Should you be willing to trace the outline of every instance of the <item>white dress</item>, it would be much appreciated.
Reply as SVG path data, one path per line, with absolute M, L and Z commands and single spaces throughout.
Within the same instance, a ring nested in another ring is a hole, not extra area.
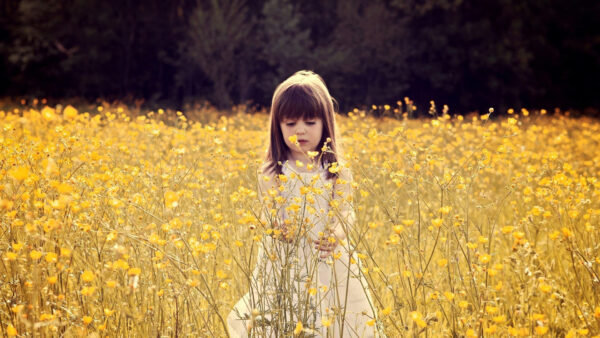
M 305 337 L 378 337 L 375 306 L 360 267 L 360 261 L 350 244 L 338 245 L 333 256 L 322 260 L 312 241 L 337 221 L 351 227 L 355 218 L 351 202 L 346 197 L 351 196 L 350 180 L 334 182 L 326 178 L 326 170 L 322 168 L 309 172 L 295 172 L 287 163 L 282 170 L 285 176 L 267 184 L 259 177 L 259 195 L 271 197 L 272 206 L 263 208 L 263 219 L 269 224 L 276 220 L 283 221 L 288 220 L 289 225 L 305 231 L 288 243 L 265 236 L 259 247 L 257 262 L 250 281 L 250 290 L 237 302 L 227 319 L 231 337 L 284 337 L 303 332 Z

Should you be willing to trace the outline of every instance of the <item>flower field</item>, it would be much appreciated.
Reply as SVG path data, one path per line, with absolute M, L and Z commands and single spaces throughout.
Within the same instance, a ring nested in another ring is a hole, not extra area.
M 257 245 L 266 231 L 256 217 L 261 205 L 257 193 L 257 171 L 266 148 L 268 117 L 265 113 L 220 112 L 208 107 L 184 112 L 140 111 L 130 107 L 103 104 L 87 112 L 68 106 L 24 106 L 0 112 L 0 336 L 89 336 L 94 337 L 227 336 L 225 320 L 234 303 L 246 292 Z M 525 110 L 502 116 L 441 116 L 430 119 L 409 119 L 404 116 L 375 118 L 368 112 L 356 110 L 337 118 L 345 158 L 353 173 L 354 201 L 357 217 L 353 234 L 383 329 L 388 337 L 409 336 L 600 336 L 600 121 Z M 308 330 L 296 330 L 289 335 L 308 336 Z

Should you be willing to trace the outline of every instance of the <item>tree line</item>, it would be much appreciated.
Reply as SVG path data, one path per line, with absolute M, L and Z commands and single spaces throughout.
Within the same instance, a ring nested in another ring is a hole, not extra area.
M 0 78 L 0 96 L 17 97 L 136 99 L 165 106 L 180 106 L 190 101 L 207 100 L 220 107 L 249 102 L 268 106 L 276 84 L 299 69 L 312 69 L 323 76 L 344 110 L 361 105 L 393 104 L 407 95 L 424 107 L 433 98 L 440 104 L 447 104 L 455 111 L 483 110 L 490 106 L 499 107 L 577 108 L 598 107 L 600 102 L 597 83 L 600 73 L 600 25 L 595 24 L 600 15 L 600 2 L 595 0 L 330 0 L 199 0 L 145 1 L 121 0 L 0 0 Z

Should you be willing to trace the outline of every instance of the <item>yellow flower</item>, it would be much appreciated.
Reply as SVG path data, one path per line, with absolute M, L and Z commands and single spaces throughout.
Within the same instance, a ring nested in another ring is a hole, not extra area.
M 67 119 L 72 119 L 76 117 L 77 117 L 78 113 L 77 109 L 76 109 L 70 105 L 66 106 L 63 111 L 63 116 Z
M 499 308 L 495 306 L 489 306 L 489 305 L 485 307 L 486 312 L 489 314 L 494 314 L 498 312 L 499 310 Z
M 93 287 L 85 287 L 81 290 L 81 294 L 85 296 L 89 296 L 93 295 L 96 289 L 96 288 L 92 286 Z
M 484 333 L 489 334 L 494 334 L 497 330 L 498 329 L 497 325 L 493 324 L 495 325 L 492 325 L 484 329 Z
M 543 283 L 540 283 L 538 287 L 540 290 L 541 291 L 545 293 L 548 293 L 552 291 L 552 286 L 542 282 Z
M 423 328 L 427 326 L 427 324 L 423 319 L 423 318 L 422 314 L 418 311 L 417 311 L 410 312 L 410 314 L 412 319 L 417 325 L 418 326 Z
M 128 271 L 128 275 L 131 276 L 136 276 L 140 274 L 141 273 L 141 269 L 139 268 L 130 268 Z
M 5 254 L 5 259 L 9 261 L 13 261 L 17 259 L 18 255 L 17 253 L 9 251 L 8 250 Z
M 444 221 L 440 218 L 437 218 L 432 220 L 432 223 L 434 226 L 440 228 L 443 222 Z
M 34 260 L 37 260 L 41 258 L 42 257 L 42 253 L 36 250 L 32 250 L 30 253 L 30 258 Z
M 88 325 L 89 324 L 93 321 L 92 317 L 88 316 L 83 316 L 82 320 L 84 324 Z
M 324 327 L 328 327 L 331 326 L 332 322 L 333 321 L 329 318 L 324 317 L 321 319 L 321 323 Z
M 484 254 L 480 256 L 479 255 L 479 260 L 482 264 L 486 264 L 490 262 L 491 258 L 492 257 L 488 254 Z
M 28 178 L 29 174 L 29 168 L 22 166 L 21 167 L 17 167 L 13 169 L 12 169 L 8 172 L 8 176 L 12 177 L 13 179 L 18 181 L 22 181 Z
M 506 315 L 498 315 L 500 316 L 493 317 L 492 321 L 493 320 L 496 323 L 501 324 L 505 322 L 506 320 Z
M 46 254 L 45 258 L 46 262 L 51 263 L 56 263 L 58 257 L 56 253 L 50 252 Z
M 87 270 L 82 273 L 81 277 L 84 282 L 91 282 L 95 279 L 95 275 L 92 271 L 88 270 Z
M 448 262 L 448 260 L 444 258 L 442 258 L 437 261 L 438 266 L 443 268 L 443 267 L 447 266 Z
M 18 304 L 20 305 L 15 305 L 11 307 L 11 312 L 15 313 L 16 314 L 20 313 L 23 310 L 24 306 L 23 304 Z
M 565 227 L 564 226 L 561 230 L 563 234 L 564 237 L 568 239 L 574 236 L 574 234 L 569 228 Z
M 303 328 L 302 322 L 298 321 L 295 328 L 293 332 L 294 335 L 298 335 L 302 332 Z
M 9 337 L 13 337 L 18 335 L 18 332 L 15 327 L 11 324 L 9 324 L 6 329 L 6 331 Z
M 548 235 L 551 240 L 556 240 L 560 234 L 560 232 L 555 230 L 555 231 L 552 232 Z
M 534 330 L 537 335 L 543 335 L 547 333 L 548 329 L 548 327 L 544 326 L 536 326 Z
M 60 255 L 63 257 L 70 257 L 71 253 L 71 250 L 67 248 L 60 248 Z
M 400 225 L 394 225 L 393 227 L 393 231 L 397 234 L 401 234 L 404 230 L 404 227 Z
M 577 332 L 579 335 L 585 336 L 588 335 L 589 331 L 588 329 L 582 328 L 584 329 L 578 329 Z

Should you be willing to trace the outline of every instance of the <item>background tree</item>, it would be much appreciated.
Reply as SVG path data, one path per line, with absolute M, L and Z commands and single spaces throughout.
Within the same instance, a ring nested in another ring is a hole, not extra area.
M 235 79 L 240 69 L 239 57 L 245 46 L 245 42 L 254 30 L 254 21 L 250 17 L 244 1 L 239 0 L 227 1 L 213 0 L 205 6 L 200 5 L 192 12 L 189 23 L 190 29 L 188 37 L 181 46 L 181 51 L 185 58 L 189 58 L 191 64 L 197 66 L 213 85 L 212 97 L 214 103 L 221 107 L 230 106 L 233 102 L 231 95 L 235 85 Z M 186 68 L 179 71 L 187 72 Z
M 600 25 L 595 24 L 600 14 L 600 2 L 593 0 L 575 0 L 569 3 L 559 0 L 492 0 L 483 2 L 472 0 L 347 0 L 343 1 L 293 0 L 226 1 L 212 0 L 135 1 L 131 0 L 0 0 L 0 74 L 5 80 L 0 85 L 0 96 L 17 97 L 43 96 L 60 100 L 66 97 L 125 99 L 143 98 L 147 104 L 181 108 L 184 102 L 208 100 L 223 108 L 238 103 L 253 102 L 268 106 L 275 85 L 300 68 L 312 69 L 322 74 L 344 110 L 360 105 L 392 103 L 406 96 L 412 97 L 422 108 L 431 99 L 448 104 L 455 113 L 495 107 L 501 112 L 507 107 L 583 108 L 600 105 L 597 82 L 600 72 Z

